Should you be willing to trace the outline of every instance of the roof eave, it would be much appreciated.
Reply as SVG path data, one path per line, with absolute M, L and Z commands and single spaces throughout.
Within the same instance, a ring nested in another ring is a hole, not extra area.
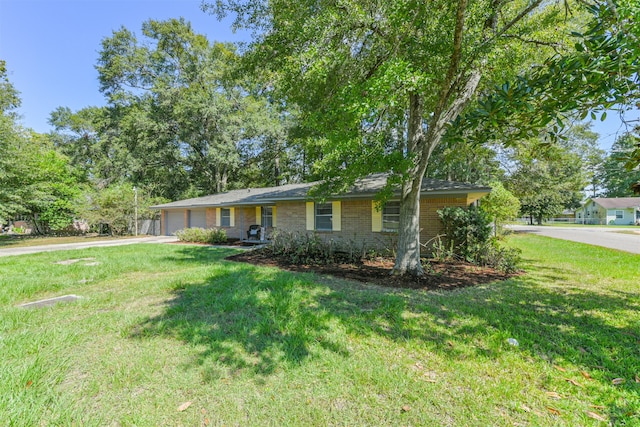
M 151 206 L 150 209 L 159 210 L 194 208 L 211 208 L 222 207 L 245 206 L 256 206 L 268 204 L 273 204 L 277 202 L 292 201 L 311 201 L 315 199 L 305 194 L 304 196 L 274 197 L 262 198 L 258 195 L 255 199 L 215 203 L 187 204 L 178 204 L 180 205 L 167 204 Z M 421 197 L 438 196 L 453 196 L 473 194 L 487 194 L 491 192 L 491 187 L 478 187 L 474 188 L 460 188 L 452 189 L 430 190 L 421 191 Z M 329 200 L 374 199 L 379 191 L 372 191 L 353 194 L 344 194 L 328 197 Z M 394 197 L 400 196 L 400 192 L 395 192 Z

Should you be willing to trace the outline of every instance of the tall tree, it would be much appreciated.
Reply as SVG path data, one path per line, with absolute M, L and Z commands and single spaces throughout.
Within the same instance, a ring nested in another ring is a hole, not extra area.
M 14 160 L 16 143 L 20 136 L 16 120 L 17 119 L 15 111 L 20 105 L 19 93 L 8 79 L 5 61 L 0 60 L 0 170 L 0 223 L 13 215 L 19 207 L 13 192 L 13 187 L 11 183 L 16 177 L 15 165 Z
M 19 145 L 24 137 L 20 128 L 15 124 L 11 118 L 3 114 L 0 117 L 0 156 L 0 222 L 4 223 L 8 219 L 19 213 L 23 210 L 20 198 L 16 193 L 16 184 L 20 176 L 19 164 L 15 163 L 19 153 Z
M 32 132 L 27 132 L 17 148 L 14 160 L 19 166 L 19 173 L 13 182 L 14 194 L 19 197 L 21 208 L 19 213 L 28 218 L 33 226 L 32 232 L 36 234 L 47 234 L 52 231 L 63 230 L 71 224 L 76 216 L 78 201 L 82 192 L 82 186 L 79 182 L 78 177 L 68 158 L 56 150 L 48 135 L 42 135 Z
M 93 107 L 86 107 L 74 113 L 67 107 L 59 107 L 50 114 L 48 122 L 54 129 L 50 136 L 58 150 L 69 158 L 85 179 L 103 177 L 107 175 L 103 164 L 105 160 L 103 153 L 113 156 L 110 150 L 104 150 L 101 146 L 100 132 L 107 112 L 105 108 Z
M 541 0 L 525 1 L 473 0 L 415 2 L 370 0 L 330 2 L 273 0 L 269 1 L 228 0 L 204 4 L 204 8 L 223 16 L 230 12 L 236 13 L 236 26 L 254 27 L 257 36 L 250 58 L 256 63 L 279 71 L 278 86 L 286 93 L 289 101 L 302 107 L 308 127 L 316 130 L 320 152 L 317 165 L 334 190 L 343 188 L 358 177 L 376 171 L 393 172 L 388 185 L 401 184 L 401 210 L 395 273 L 421 275 L 419 229 L 420 188 L 432 154 L 450 131 L 450 126 L 471 104 L 479 90 L 515 75 L 542 54 L 564 50 L 564 30 L 576 23 L 566 19 L 561 4 Z
M 202 35 L 195 33 L 189 24 L 182 19 L 172 19 L 165 21 L 149 20 L 142 25 L 144 40 L 139 41 L 135 34 L 124 28 L 114 32 L 112 36 L 103 40 L 98 67 L 101 90 L 109 99 L 111 111 L 117 114 L 115 136 L 132 154 L 132 181 L 143 180 L 148 186 L 162 181 L 150 171 L 156 171 L 169 178 L 173 188 L 183 195 L 190 194 L 197 195 L 223 191 L 228 187 L 230 177 L 237 173 L 242 164 L 242 150 L 254 139 L 270 135 L 277 138 L 279 122 L 270 113 L 266 99 L 255 88 L 257 83 L 233 71 L 238 60 L 236 48 L 231 44 L 211 43 Z M 158 195 L 174 198 L 178 195 L 167 188 Z
M 435 148 L 429 165 L 426 172 L 427 176 L 452 181 L 457 181 L 486 184 L 496 180 L 502 179 L 504 173 L 501 169 L 498 146 L 486 144 L 482 145 L 469 144 L 467 141 L 454 140 L 447 141 Z
M 72 222 L 75 211 L 74 199 L 81 193 L 78 182 L 67 158 L 56 151 L 52 143 L 46 135 L 40 135 L 20 126 L 15 110 L 20 104 L 19 93 L 7 78 L 5 61 L 0 62 L 0 223 L 19 215 L 28 217 L 34 225 L 36 234 L 64 228 Z
M 603 171 L 603 167 L 606 151 L 600 148 L 598 143 L 599 135 L 591 130 L 591 123 L 581 124 L 573 124 L 566 134 L 566 139 L 563 140 L 566 147 L 579 156 L 581 161 L 583 172 L 588 183 L 588 187 L 584 191 L 591 197 L 597 197 L 602 190 Z
M 554 139 L 564 129 L 566 116 L 579 116 L 582 121 L 590 114 L 592 120 L 596 120 L 598 112 L 602 120 L 606 119 L 608 109 L 621 110 L 636 108 L 640 93 L 640 28 L 637 24 L 637 17 L 640 12 L 640 4 L 635 0 L 593 0 L 581 2 L 591 14 L 591 19 L 583 29 L 573 33 L 575 49 L 564 52 L 558 52 L 522 75 L 485 94 L 479 101 L 479 106 L 466 114 L 456 124 L 457 132 L 477 142 L 499 139 L 508 140 L 528 139 L 538 137 L 541 127 L 553 131 L 548 134 Z M 629 159 L 628 167 L 632 168 L 640 163 L 640 156 Z M 640 155 L 640 145 L 636 154 Z
M 636 169 L 628 169 L 625 167 L 638 143 L 638 136 L 630 132 L 622 135 L 615 140 L 610 152 L 605 159 L 603 167 L 603 184 L 606 197 L 634 197 L 633 185 L 640 182 L 640 170 Z
M 535 220 L 538 224 L 561 213 L 563 209 L 573 209 L 578 208 L 583 197 L 582 192 L 587 182 L 579 154 L 571 149 L 570 144 L 549 145 L 539 140 L 533 140 L 516 150 L 514 171 L 507 177 L 506 186 L 520 201 L 522 214 L 530 218 L 531 224 Z

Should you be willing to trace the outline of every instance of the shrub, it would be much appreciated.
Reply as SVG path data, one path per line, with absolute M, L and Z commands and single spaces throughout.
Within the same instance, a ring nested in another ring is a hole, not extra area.
M 482 199 L 481 210 L 488 214 L 493 221 L 494 225 L 494 235 L 498 236 L 505 233 L 502 226 L 505 221 L 516 218 L 520 210 L 520 203 L 519 199 L 506 189 L 504 187 L 502 183 L 498 181 L 494 181 L 489 184 L 492 189 L 490 193 Z
M 444 243 L 441 236 L 437 236 L 432 248 L 432 259 L 439 261 L 444 261 L 457 258 L 457 257 L 453 248 L 453 242 L 451 241 L 448 246 Z
M 521 257 L 521 251 L 516 248 L 511 248 L 502 246 L 497 239 L 492 239 L 484 245 L 478 253 L 476 259 L 477 264 L 491 267 L 506 273 L 515 273 L 520 269 Z
M 215 229 L 217 228 L 206 229 L 195 227 L 193 228 L 188 228 L 176 231 L 175 236 L 181 241 L 188 242 L 212 244 L 223 243 L 227 242 L 227 237 L 225 229 Z
M 13 227 L 12 230 L 14 233 L 19 234 L 24 234 L 26 231 L 27 230 L 23 227 Z
M 497 238 L 491 238 L 490 220 L 487 214 L 472 206 L 467 210 L 457 207 L 448 207 L 438 211 L 439 215 L 444 227 L 444 240 L 439 239 L 434 246 L 433 256 L 437 259 L 461 259 L 478 265 L 487 266 L 509 273 L 517 271 L 521 260 L 519 250 L 502 246 Z
M 271 240 L 271 244 L 264 250 L 275 256 L 280 257 L 294 264 L 335 264 L 342 263 L 357 264 L 362 262 L 362 258 L 368 254 L 363 244 L 358 245 L 355 241 L 333 240 L 324 240 L 317 234 L 303 234 L 278 231 L 273 234 Z
M 490 219 L 488 215 L 473 205 L 467 209 L 456 207 L 447 207 L 437 212 L 444 226 L 445 242 L 445 246 L 449 248 L 457 255 L 470 262 L 475 261 L 476 255 L 491 237 Z

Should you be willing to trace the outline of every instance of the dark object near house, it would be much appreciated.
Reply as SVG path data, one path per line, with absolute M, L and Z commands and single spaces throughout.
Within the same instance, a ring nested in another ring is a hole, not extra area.
M 247 236 L 248 240 L 253 240 L 251 239 L 260 240 L 262 239 L 261 232 L 261 226 L 255 224 L 250 226 L 248 231 L 247 232 Z

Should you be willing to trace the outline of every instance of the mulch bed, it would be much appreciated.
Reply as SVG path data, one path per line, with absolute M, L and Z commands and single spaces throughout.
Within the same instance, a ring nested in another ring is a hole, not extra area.
M 390 275 L 394 264 L 393 259 L 385 258 L 364 261 L 362 265 L 343 264 L 335 265 L 303 265 L 291 264 L 285 260 L 272 257 L 271 255 L 259 250 L 253 250 L 230 256 L 225 258 L 232 261 L 243 262 L 263 266 L 272 266 L 291 271 L 302 272 L 311 272 L 390 287 L 431 290 L 449 290 L 505 280 L 518 274 L 507 274 L 490 268 L 477 266 L 462 262 L 430 262 L 431 271 L 422 278 Z

